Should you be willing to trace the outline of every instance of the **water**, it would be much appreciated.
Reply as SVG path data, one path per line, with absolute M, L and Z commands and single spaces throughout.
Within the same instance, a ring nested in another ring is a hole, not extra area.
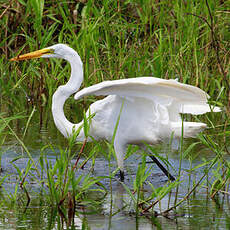
M 135 205 L 127 192 L 117 179 L 110 180 L 102 179 L 101 181 L 109 192 L 105 198 L 98 204 L 94 207 L 89 205 L 76 207 L 76 212 L 73 218 L 75 229 L 108 229 L 119 230 L 124 229 L 128 230 L 135 229 L 184 229 L 230 229 L 230 209 L 229 194 L 220 193 L 215 200 L 210 199 L 210 184 L 208 191 L 205 185 L 213 181 L 212 175 L 209 175 L 207 182 L 197 189 L 177 208 L 176 212 L 170 212 L 170 215 L 166 217 L 162 215 L 155 217 L 150 213 L 147 215 L 136 215 Z M 48 188 L 44 185 L 43 189 L 37 182 L 31 175 L 26 178 L 27 188 L 31 200 L 28 206 L 25 192 L 18 186 L 16 199 L 14 199 L 15 189 L 19 182 L 19 175 L 18 170 L 22 171 L 26 167 L 28 160 L 28 156 L 13 136 L 7 138 L 5 145 L 1 148 L 2 156 L 1 162 L 3 170 L 1 177 L 8 176 L 1 188 L 0 207 L 0 229 L 61 229 L 62 225 L 65 230 L 66 226 L 65 220 L 62 224 L 62 219 L 59 212 L 55 206 L 51 206 L 48 194 Z M 67 146 L 67 142 L 56 129 L 53 123 L 51 115 L 48 111 L 42 111 L 46 114 L 42 122 L 38 122 L 40 117 L 40 111 L 36 111 L 32 120 L 27 133 L 23 140 L 36 162 L 38 162 L 42 147 L 47 144 L 52 145 L 54 149 L 47 147 L 45 151 L 47 155 L 47 159 L 51 164 L 55 164 L 56 158 L 60 153 L 59 146 Z M 182 199 L 191 188 L 194 182 L 199 180 L 204 172 L 204 167 L 198 168 L 196 173 L 190 174 L 186 171 L 191 167 L 189 159 L 183 159 L 182 164 L 182 171 L 181 182 L 178 194 L 178 200 Z M 125 161 L 126 167 L 126 175 L 125 184 L 131 189 L 141 160 L 141 154 L 134 154 Z M 116 162 L 112 159 L 109 166 L 108 160 L 99 154 L 95 162 L 95 169 L 93 173 L 96 176 L 100 176 L 109 175 L 110 171 L 116 170 Z M 156 188 L 163 186 L 167 183 L 167 179 L 159 169 L 154 165 L 148 163 L 148 167 L 152 167 L 148 181 Z M 202 158 L 209 160 L 216 156 L 201 145 L 198 145 L 190 155 L 200 155 L 196 159 L 192 161 L 192 166 L 198 165 L 203 162 Z M 174 204 L 176 190 L 173 189 L 169 199 L 168 195 L 164 198 L 153 208 L 158 214 L 170 207 Z M 169 160 L 173 168 L 171 172 L 175 177 L 179 166 L 179 154 L 172 150 L 169 154 Z M 13 124 L 13 129 L 21 139 L 25 125 L 25 120 L 21 119 Z M 168 145 L 159 145 L 155 148 L 163 157 L 168 150 Z M 80 174 L 85 175 L 90 172 L 92 163 L 90 160 Z M 89 199 L 93 199 L 100 195 L 97 192 L 88 194 Z M 147 183 L 144 187 L 146 196 L 151 191 L 150 187 Z M 184 146 L 188 145 L 197 140 L 188 140 Z M 14 161 L 16 157 L 24 155 L 23 158 Z M 79 147 L 76 147 L 76 151 L 79 151 Z M 82 156 L 81 161 L 85 160 Z

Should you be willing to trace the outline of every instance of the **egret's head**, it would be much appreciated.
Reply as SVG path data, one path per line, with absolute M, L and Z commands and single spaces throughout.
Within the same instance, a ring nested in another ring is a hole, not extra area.
M 25 60 L 35 58 L 40 58 L 38 57 L 45 58 L 57 58 L 68 59 L 69 56 L 77 55 L 78 56 L 76 52 L 71 48 L 68 46 L 64 44 L 58 44 L 42 49 L 29 53 L 21 55 L 19 55 L 9 60 L 14 61 Z

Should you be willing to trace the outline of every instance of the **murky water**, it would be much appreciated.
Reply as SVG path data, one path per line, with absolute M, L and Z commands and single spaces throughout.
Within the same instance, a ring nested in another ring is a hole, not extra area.
M 177 209 L 177 210 L 167 217 L 161 216 L 154 217 L 150 214 L 145 216 L 135 214 L 135 206 L 130 196 L 117 179 L 111 180 L 101 179 L 106 188 L 110 191 L 100 204 L 94 209 L 80 206 L 76 206 L 76 212 L 74 218 L 74 223 L 75 229 L 120 229 L 146 229 L 230 229 L 230 209 L 229 194 L 221 194 L 214 200 L 210 199 L 209 192 L 205 186 L 197 188 L 191 195 L 190 199 L 185 201 Z M 18 170 L 22 170 L 26 168 L 28 158 L 25 152 L 15 139 L 11 137 L 1 149 L 2 156 L 1 163 L 3 170 L 1 177 L 8 175 L 1 188 L 0 208 L 0 229 L 60 229 L 62 225 L 59 213 L 55 207 L 51 207 L 45 192 L 37 182 L 29 177 L 27 179 L 27 187 L 31 200 L 28 206 L 25 197 L 25 193 L 18 187 L 17 196 L 16 200 L 12 199 L 14 195 L 16 186 L 19 182 L 19 177 Z M 54 163 L 57 155 L 60 155 L 58 145 L 62 146 L 66 146 L 66 141 L 58 132 L 53 124 L 52 118 L 50 113 L 46 113 L 42 123 L 38 122 L 40 116 L 38 111 L 29 127 L 28 133 L 23 140 L 36 162 L 38 160 L 41 152 L 41 148 L 46 144 L 57 146 L 54 150 L 50 148 L 46 148 L 47 158 L 50 163 Z M 191 166 L 189 160 L 183 160 L 181 182 L 177 199 L 179 200 L 183 198 L 191 187 L 204 173 L 204 167 L 198 168 L 195 173 L 189 175 L 187 171 Z M 141 154 L 134 154 L 125 161 L 126 167 L 126 175 L 125 184 L 131 189 L 138 167 L 141 162 Z M 93 175 L 98 176 L 109 175 L 110 170 L 116 170 L 116 162 L 113 160 L 109 163 L 100 153 L 96 160 Z M 156 188 L 163 186 L 167 183 L 167 179 L 159 169 L 154 165 L 148 163 L 148 167 L 152 167 L 148 181 Z M 174 204 L 176 192 L 174 188 L 170 196 L 166 196 L 162 201 L 153 207 L 158 214 Z M 196 155 L 199 150 L 199 157 L 192 161 L 192 166 L 202 163 L 202 158 L 211 159 L 216 156 L 212 153 L 208 152 L 204 147 L 200 146 L 194 150 Z M 169 155 L 169 160 L 174 169 L 170 172 L 176 177 L 179 166 L 179 156 L 177 152 L 171 151 Z M 21 138 L 25 121 L 22 120 L 14 123 L 14 129 Z M 160 145 L 155 148 L 164 156 L 164 153 L 168 151 L 168 146 L 164 145 Z M 90 160 L 80 173 L 84 175 L 90 171 L 92 162 Z M 144 188 L 148 194 L 150 186 L 146 183 Z M 13 160 L 24 153 L 24 157 L 13 162 Z M 93 199 L 97 194 L 92 193 L 89 197 Z M 212 181 L 212 177 L 210 174 L 207 181 Z

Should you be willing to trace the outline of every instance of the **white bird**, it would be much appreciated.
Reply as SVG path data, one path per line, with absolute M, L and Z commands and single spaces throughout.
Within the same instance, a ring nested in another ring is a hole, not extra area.
M 103 99 L 97 101 L 90 105 L 90 108 L 85 115 L 95 114 L 90 119 L 89 137 L 98 140 L 104 140 L 113 141 L 115 127 L 117 126 L 113 144 L 116 155 L 118 167 L 120 170 L 121 181 L 124 179 L 124 155 L 128 144 L 142 145 L 145 143 L 153 145 L 166 139 L 170 139 L 173 133 L 173 138 L 181 138 L 183 125 L 183 137 L 193 137 L 207 126 L 203 123 L 182 121 L 180 113 L 187 113 L 197 115 L 212 111 L 217 112 L 221 110 L 217 107 L 210 108 L 207 100 L 209 96 L 200 88 L 185 84 L 180 83 L 175 80 L 168 80 L 151 77 L 144 77 L 125 79 L 120 80 L 106 81 L 78 91 L 83 81 L 83 64 L 77 52 L 68 46 L 63 44 L 57 44 L 46 48 L 12 58 L 11 61 L 42 57 L 43 58 L 59 58 L 64 59 L 70 63 L 71 67 L 71 75 L 69 80 L 65 85 L 59 86 L 52 98 L 52 112 L 55 124 L 61 133 L 66 137 L 70 137 L 74 131 L 83 125 L 83 121 L 75 125 L 67 119 L 64 113 L 63 107 L 65 102 L 72 94 L 76 93 L 74 97 L 76 100 L 88 95 L 101 95 L 108 96 Z M 84 141 L 85 137 L 83 127 L 75 141 Z M 175 179 L 166 171 L 162 165 L 158 162 L 160 167 L 171 180 Z M 153 158 L 154 162 L 157 159 Z

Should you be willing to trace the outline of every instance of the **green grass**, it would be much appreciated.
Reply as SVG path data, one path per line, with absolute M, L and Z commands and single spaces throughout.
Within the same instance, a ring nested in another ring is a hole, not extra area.
M 180 147 L 180 159 L 187 159 L 191 162 L 190 173 L 196 172 L 200 167 L 206 167 L 203 172 L 204 179 L 209 173 L 213 173 L 212 181 L 199 181 L 191 178 L 191 186 L 188 190 L 188 196 L 199 186 L 203 186 L 206 182 L 210 190 L 210 197 L 214 197 L 217 193 L 228 189 L 229 181 L 229 164 L 226 159 L 229 154 L 230 124 L 229 97 L 230 93 L 229 60 L 230 41 L 229 22 L 229 13 L 225 10 L 230 7 L 230 1 L 188 1 L 170 0 L 155 1 L 151 0 L 101 1 L 90 0 L 86 1 L 48 1 L 24 0 L 12 1 L 0 0 L 0 18 L 1 32 L 0 46 L 2 53 L 0 60 L 0 108 L 4 115 L 0 120 L 1 154 L 4 154 L 4 146 L 14 140 L 30 158 L 30 162 L 23 172 L 18 169 L 21 180 L 35 168 L 42 167 L 48 178 L 47 184 L 50 192 L 50 203 L 54 202 L 59 207 L 63 197 L 67 196 L 69 191 L 79 192 L 79 196 L 73 195 L 75 199 L 85 197 L 81 194 L 91 189 L 78 184 L 81 178 L 74 178 L 70 162 L 74 152 L 80 152 L 81 145 L 74 146 L 57 131 L 52 121 L 51 112 L 51 102 L 52 96 L 58 86 L 67 82 L 70 71 L 69 65 L 60 60 L 33 60 L 17 63 L 12 63 L 8 60 L 14 56 L 58 43 L 66 43 L 78 51 L 84 64 L 84 81 L 82 87 L 93 85 L 102 81 L 143 76 L 153 76 L 167 79 L 176 78 L 181 82 L 197 86 L 206 91 L 210 96 L 210 103 L 221 106 L 222 113 L 211 113 L 201 116 L 188 118 L 207 123 L 209 127 L 199 139 L 187 144 L 182 143 Z M 147 197 L 142 197 L 142 188 L 149 171 L 143 163 L 138 169 L 132 188 L 125 187 L 136 206 L 136 212 L 152 207 L 177 186 L 182 185 L 178 182 L 159 188 L 151 187 L 152 194 Z M 69 112 L 68 118 L 77 123 L 84 118 L 84 112 L 96 98 L 89 97 L 76 102 L 71 98 L 67 101 L 66 108 Z M 46 145 L 61 149 L 55 165 L 49 165 L 42 154 L 39 163 L 33 163 L 30 149 L 44 149 Z M 112 146 L 107 143 L 103 144 L 93 143 L 85 147 L 84 157 L 94 160 L 97 154 L 104 154 L 109 161 L 113 154 Z M 193 168 L 192 163 L 196 158 L 200 149 L 216 154 L 214 160 L 207 160 Z M 94 184 L 99 182 L 99 178 L 89 176 L 84 182 Z M 165 156 L 165 163 L 168 163 L 169 169 L 179 173 L 179 180 L 181 175 L 181 169 L 173 168 Z M 51 139 L 42 138 L 40 132 L 43 128 Z M 127 156 L 131 155 L 137 150 L 130 147 Z M 88 125 L 85 118 L 84 128 L 87 132 Z M 182 203 L 175 198 L 175 206 Z M 68 218 L 62 205 L 63 214 Z M 114 172 L 110 172 L 110 177 L 114 176 Z M 58 185 L 62 190 L 55 190 Z M 57 174 L 58 180 L 54 179 Z

